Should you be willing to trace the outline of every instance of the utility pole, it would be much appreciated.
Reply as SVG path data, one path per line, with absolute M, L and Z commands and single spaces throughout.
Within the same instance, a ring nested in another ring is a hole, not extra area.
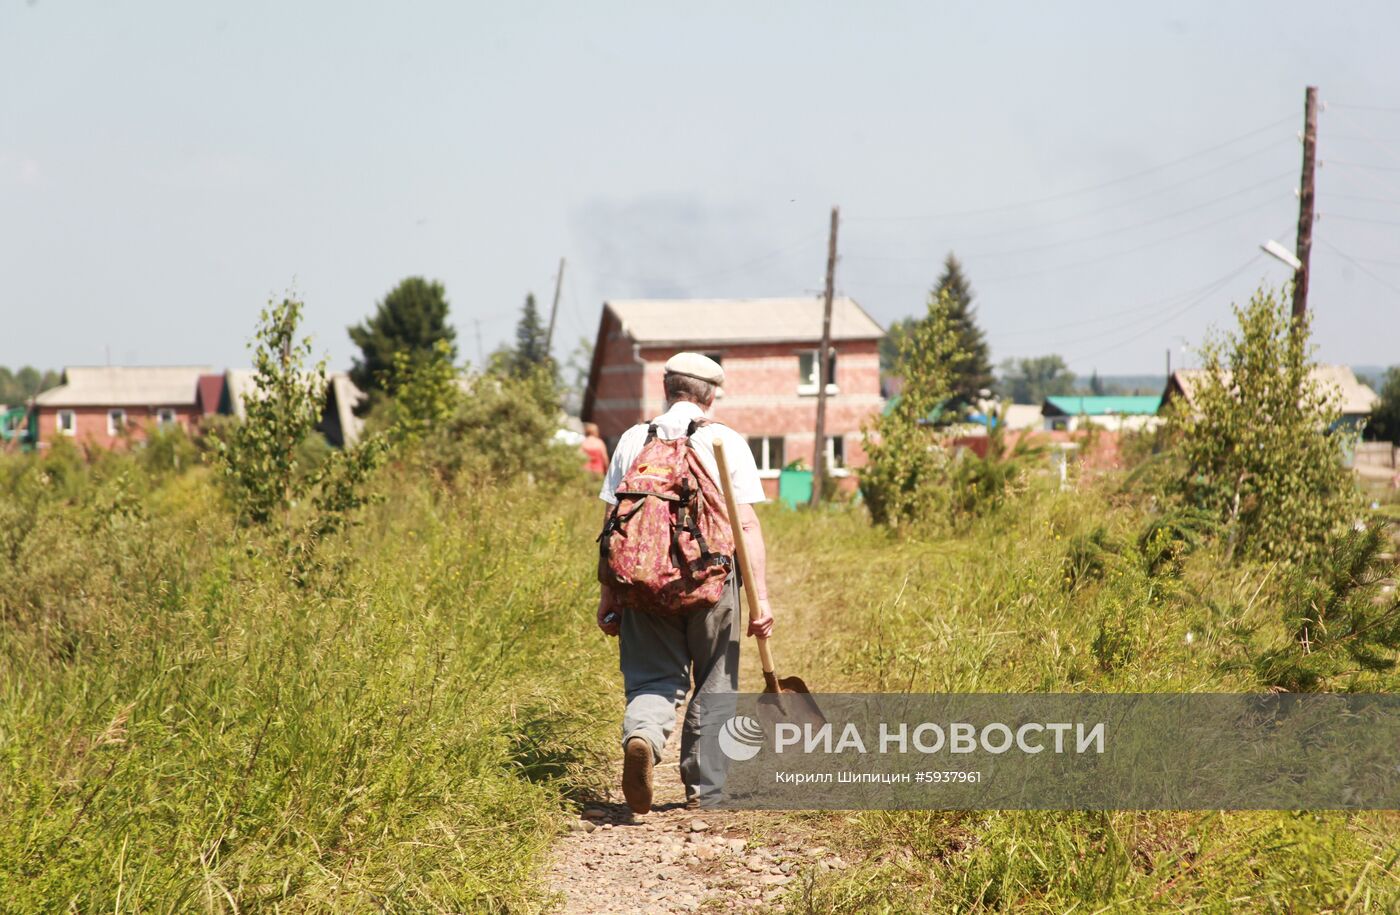
M 824 296 L 824 309 L 821 344 L 817 356 L 817 377 L 818 383 L 813 468 L 813 487 L 810 504 L 815 507 L 821 503 L 825 472 L 825 423 L 827 388 L 831 381 L 829 374 L 831 326 L 839 217 L 839 207 L 833 207 L 831 212 Z
M 1171 350 L 1170 346 L 1166 348 L 1166 374 L 1168 385 L 1170 382 L 1172 373 L 1171 362 Z
M 548 357 L 552 352 L 552 341 L 560 298 L 565 267 L 565 258 L 561 256 L 559 265 L 549 323 L 547 332 L 545 352 Z
M 485 367 L 484 350 L 483 351 L 481 332 L 481 324 L 479 318 L 473 318 L 476 342 L 478 353 L 478 371 L 484 371 Z
M 1297 233 L 1296 255 L 1300 263 L 1295 273 L 1292 308 L 1292 318 L 1296 326 L 1306 316 L 1315 198 L 1315 161 L 1317 130 L 1317 87 L 1308 86 L 1305 95 L 1305 112 L 1303 136 L 1303 158 L 1300 191 L 1300 206 Z

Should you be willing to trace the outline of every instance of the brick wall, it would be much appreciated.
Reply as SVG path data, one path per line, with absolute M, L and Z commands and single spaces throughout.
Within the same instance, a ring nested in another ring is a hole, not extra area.
M 40 448 L 47 447 L 55 439 L 65 434 L 58 431 L 57 419 L 59 412 L 70 410 L 74 413 L 75 427 L 72 439 L 75 443 L 86 447 L 123 448 L 130 441 L 139 441 L 145 437 L 147 429 L 156 427 L 160 407 L 122 407 L 126 412 L 127 437 L 110 435 L 108 431 L 108 406 L 48 407 L 38 408 L 39 436 Z M 198 422 L 197 411 L 193 405 L 170 405 L 175 412 L 175 422 L 188 432 L 194 432 Z
M 749 437 L 781 437 L 784 442 L 784 464 L 800 458 L 810 467 L 814 453 L 814 430 L 817 398 L 815 389 L 798 376 L 800 354 L 814 350 L 808 345 L 763 343 L 696 348 L 718 358 L 725 369 L 726 384 L 712 411 L 715 418 Z M 604 330 L 604 351 L 592 417 L 604 437 L 612 442 L 628 427 L 665 411 L 664 363 L 680 349 L 676 347 L 646 347 L 637 352 L 609 314 Z M 844 341 L 834 346 L 836 354 L 835 391 L 827 397 L 826 434 L 842 438 L 847 466 L 858 466 L 864 461 L 860 432 L 865 421 L 884 407 L 880 395 L 878 341 Z

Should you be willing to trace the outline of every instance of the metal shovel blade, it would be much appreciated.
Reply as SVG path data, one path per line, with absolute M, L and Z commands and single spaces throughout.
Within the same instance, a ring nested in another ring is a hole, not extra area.
M 758 701 L 758 714 L 769 730 L 779 722 L 818 727 L 826 724 L 826 720 L 805 682 L 800 677 L 791 676 L 778 679 L 765 674 L 765 691 Z

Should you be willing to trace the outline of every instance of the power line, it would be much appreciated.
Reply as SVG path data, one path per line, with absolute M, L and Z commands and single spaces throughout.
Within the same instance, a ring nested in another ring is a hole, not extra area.
M 1360 168 L 1353 170 L 1347 162 L 1338 162 L 1331 160 L 1327 160 L 1328 164 L 1341 165 L 1346 173 L 1360 179 L 1369 185 L 1382 187 L 1391 192 L 1400 193 L 1400 187 L 1383 178 L 1368 173 Z
M 1351 256 L 1342 251 L 1335 245 L 1323 238 L 1323 243 L 1333 252 L 1347 261 L 1363 273 L 1394 292 L 1400 293 L 1400 285 L 1395 284 L 1368 269 Z
M 1400 220 L 1390 220 L 1378 218 L 1357 216 L 1346 214 L 1340 214 L 1329 212 L 1325 214 L 1328 219 L 1396 226 L 1400 226 Z
M 1061 247 L 1120 235 L 1147 227 L 1204 209 L 1274 184 L 1293 173 L 1292 169 L 1255 184 L 1242 188 L 1201 203 L 1124 226 L 1119 226 L 1080 237 L 997 251 L 975 252 L 963 255 L 967 258 L 986 258 L 1016 255 Z M 894 255 L 847 255 L 850 260 L 902 261 L 926 261 L 928 256 Z
M 1371 171 L 1393 172 L 1400 171 L 1400 165 L 1380 165 L 1364 163 L 1359 163 L 1346 160 L 1340 160 L 1329 158 L 1325 160 L 1327 165 L 1338 165 L 1349 168 L 1361 169 Z
M 1129 248 L 1107 253 L 1103 255 L 1067 264 L 1058 264 L 1046 268 L 985 279 L 982 282 L 999 282 L 1038 276 L 1059 271 L 1088 266 L 1147 250 L 1242 216 L 1258 211 L 1274 203 L 1273 199 L 1262 202 L 1203 223 L 1198 224 L 1176 233 Z
M 1031 200 L 985 208 L 936 214 L 877 217 L 864 217 L 851 221 L 871 222 L 892 221 L 926 221 L 964 217 L 1019 209 L 1076 196 L 1141 178 L 1231 146 L 1293 121 L 1297 115 L 1292 114 L 1220 143 L 1134 173 L 1091 185 Z
M 1187 313 L 1202 303 L 1212 295 L 1263 257 L 1261 253 L 1255 255 L 1247 262 L 1214 285 L 1199 297 L 1168 315 L 1161 321 L 1145 328 L 1140 332 L 1119 340 L 1112 345 L 1090 353 L 1077 356 L 1066 361 L 1070 364 L 1082 362 L 1115 350 L 1127 343 L 1132 342 L 1154 331 Z
M 1108 319 L 1139 314 L 1145 311 L 1156 309 L 1169 303 L 1175 303 L 1199 294 L 1211 291 L 1217 285 L 1234 277 L 1239 270 L 1253 262 L 1256 258 L 1252 258 L 1244 264 L 1233 269 L 1224 275 L 1213 279 L 1206 283 L 1188 290 L 1122 311 L 1086 318 L 1071 322 L 1065 322 L 997 334 L 998 337 L 1043 334 L 1061 329 L 1100 323 Z M 1108 335 L 1100 333 L 1085 337 L 1072 339 L 1068 341 L 1056 341 L 1056 346 L 1074 345 Z M 1122 325 L 1109 330 L 1109 334 L 1123 330 Z
M 1395 161 L 1400 162 L 1400 153 L 1395 152 L 1390 146 L 1379 139 L 1361 123 L 1353 120 L 1348 115 L 1342 115 L 1342 119 L 1362 133 L 1365 140 Z
M 1355 256 L 1349 255 L 1352 260 L 1376 265 L 1394 267 L 1400 267 L 1400 261 L 1396 261 Z
M 1066 217 L 1037 223 L 1021 225 L 1008 229 L 930 240 L 929 245 L 940 245 L 987 239 L 1046 229 L 1075 222 L 1159 196 L 1192 184 L 1202 178 L 1217 173 L 1246 161 L 1261 153 L 1278 148 L 1281 144 L 1276 141 L 1249 153 L 1183 179 L 1124 200 L 1080 212 Z M 1289 144 L 1294 142 L 1290 137 Z
M 1400 205 L 1400 198 L 1381 198 L 1364 195 L 1333 192 L 1328 192 L 1327 197 L 1333 198 L 1353 200 L 1383 204 L 1388 205 Z
M 1021 254 L 1118 235 L 1150 226 L 1184 215 L 1199 211 L 1273 184 L 1294 173 L 1290 170 L 1255 184 L 1195 205 L 1127 226 L 1119 227 L 1074 239 L 994 252 L 985 252 L 978 254 L 969 254 L 968 257 L 995 257 Z
M 1329 110 L 1334 108 L 1348 110 L 1381 112 L 1394 113 L 1400 114 L 1400 107 L 1377 106 L 1367 105 L 1353 105 L 1338 103 L 1329 100 L 1326 104 Z

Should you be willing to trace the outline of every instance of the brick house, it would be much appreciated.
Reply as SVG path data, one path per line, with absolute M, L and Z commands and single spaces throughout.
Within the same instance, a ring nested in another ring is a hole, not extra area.
M 727 380 L 714 405 L 713 416 L 747 437 L 770 497 L 776 497 L 778 470 L 798 460 L 810 468 L 814 454 L 817 351 L 821 337 L 823 302 L 820 298 L 677 300 L 619 300 L 604 303 L 581 418 L 597 423 L 610 451 L 626 428 L 664 412 L 663 365 L 677 351 L 703 352 L 722 364 Z M 828 389 L 826 425 L 828 465 L 846 488 L 855 487 L 847 469 L 864 463 L 860 431 L 864 422 L 882 409 L 878 345 L 885 332 L 854 300 L 840 297 L 833 302 L 831 383 Z
M 41 450 L 50 446 L 55 439 L 66 436 L 83 446 L 122 447 L 129 441 L 142 439 L 152 427 L 179 426 L 192 432 L 199 419 L 198 379 L 212 370 L 208 367 L 184 366 L 127 367 L 117 366 L 73 366 L 64 369 L 61 384 L 34 397 L 30 418 L 30 435 Z

